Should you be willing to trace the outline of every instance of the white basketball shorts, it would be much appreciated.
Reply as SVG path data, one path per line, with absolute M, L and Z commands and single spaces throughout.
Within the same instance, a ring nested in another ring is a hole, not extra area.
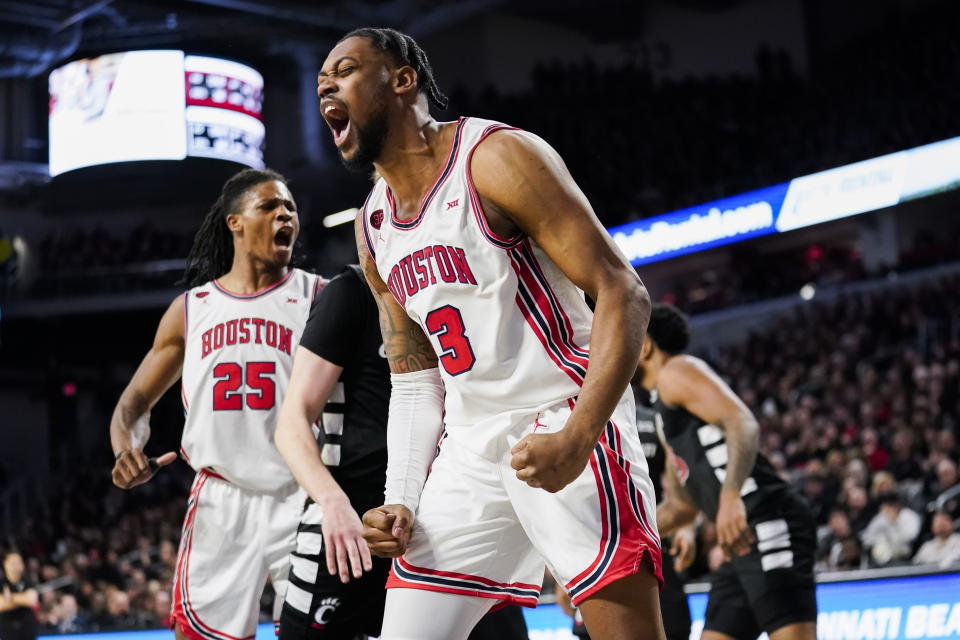
M 655 522 L 655 497 L 636 429 L 633 397 L 625 394 L 600 438 L 582 475 L 556 494 L 534 488 L 519 480 L 510 465 L 510 449 L 528 433 L 555 433 L 563 428 L 576 399 L 565 400 L 535 415 L 506 436 L 494 461 L 480 456 L 458 444 L 453 436 L 444 438 L 422 493 L 408 550 L 395 561 L 386 587 L 421 589 L 489 598 L 500 601 L 495 606 L 510 604 L 536 606 L 543 577 L 544 561 L 557 581 L 565 587 L 576 605 L 613 581 L 637 572 L 646 553 L 659 580 L 662 555 Z
M 286 589 L 291 553 L 296 548 L 296 532 L 306 495 L 295 485 L 286 491 L 275 493 L 258 493 L 239 488 L 211 471 L 201 469 L 193 483 L 183 527 L 173 592 L 173 621 L 184 635 L 194 640 L 251 640 L 255 635 L 261 597 L 268 575 L 277 594 L 272 618 L 277 622 Z

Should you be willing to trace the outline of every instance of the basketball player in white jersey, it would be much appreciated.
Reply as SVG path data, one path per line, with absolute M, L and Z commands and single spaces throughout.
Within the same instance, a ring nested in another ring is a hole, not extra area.
M 288 267 L 300 226 L 296 206 L 284 179 L 276 172 L 247 169 L 229 179 L 196 236 L 183 278 L 191 289 L 174 300 L 162 318 L 153 345 L 120 398 L 109 428 L 116 459 L 112 481 L 123 489 L 148 481 L 158 467 L 170 463 L 177 457 L 172 451 L 150 461 L 144 453 L 150 409 L 173 383 L 182 376 L 182 396 L 186 415 L 181 455 L 197 472 L 188 503 L 175 576 L 173 617 L 177 638 L 197 640 L 245 640 L 255 635 L 260 599 L 268 574 L 277 593 L 274 620 L 278 620 L 304 496 L 272 442 L 275 423 L 290 374 L 295 349 L 320 282 L 319 277 Z
M 385 505 L 364 514 L 365 537 L 374 554 L 395 557 L 388 591 L 382 639 L 461 640 L 487 609 L 505 603 L 536 606 L 545 563 L 579 606 L 593 639 L 664 638 L 657 597 L 661 558 L 655 520 L 654 494 L 636 431 L 633 397 L 627 386 L 635 367 L 651 306 L 645 288 L 607 235 L 556 153 L 540 138 L 498 123 L 471 118 L 441 123 L 430 118 L 428 102 L 445 106 L 424 53 L 411 38 L 390 29 L 360 29 L 345 36 L 328 55 L 317 79 L 321 108 L 345 165 L 381 175 L 356 221 L 359 257 L 379 307 L 382 333 L 392 373 Z M 583 291 L 597 303 L 595 316 L 588 308 Z

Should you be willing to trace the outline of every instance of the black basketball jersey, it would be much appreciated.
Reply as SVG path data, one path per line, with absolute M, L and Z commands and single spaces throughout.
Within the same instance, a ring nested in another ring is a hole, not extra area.
M 322 459 L 340 485 L 358 486 L 382 492 L 386 468 L 386 427 L 390 388 L 389 371 L 380 331 L 377 306 L 358 266 L 350 265 L 328 283 L 322 290 L 311 310 L 300 344 L 317 355 L 342 367 L 343 371 L 322 414 L 319 441 L 322 446 Z
M 636 412 L 638 433 L 644 455 L 648 466 L 649 474 L 654 486 L 657 504 L 662 500 L 662 477 L 665 467 L 666 456 L 658 436 L 656 428 L 656 412 L 651 408 L 638 404 Z
M 705 422 L 681 407 L 669 407 L 658 398 L 655 390 L 651 395 L 655 400 L 653 406 L 667 443 L 677 459 L 677 473 L 680 480 L 699 508 L 712 520 L 716 519 L 721 488 L 726 476 L 728 453 L 724 432 L 714 425 Z M 742 486 L 741 495 L 750 520 L 761 515 L 768 509 L 777 507 L 775 502 L 791 491 L 790 487 L 775 471 L 769 461 L 758 452 L 753 470 Z

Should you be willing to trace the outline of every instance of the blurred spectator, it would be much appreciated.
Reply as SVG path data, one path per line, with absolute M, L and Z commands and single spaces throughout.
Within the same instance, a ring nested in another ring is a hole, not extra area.
M 928 494 L 936 501 L 943 503 L 936 506 L 948 513 L 952 519 L 960 519 L 960 480 L 957 465 L 952 459 L 945 458 L 940 461 L 936 468 L 936 480 L 928 490 Z
M 3 562 L 4 578 L 0 585 L 0 637 L 4 640 L 34 640 L 37 634 L 37 622 L 33 610 L 38 601 L 38 593 L 31 583 L 24 579 L 25 568 L 22 556 L 18 553 L 12 552 L 5 555 Z
M 878 471 L 886 468 L 889 460 L 889 452 L 879 444 L 877 432 L 873 428 L 868 428 L 863 430 L 860 436 L 862 451 L 872 471 Z M 861 406 L 861 411 L 867 414 L 867 408 Z
M 891 455 L 886 467 L 897 481 L 923 478 L 924 472 L 919 458 L 915 453 L 913 432 L 904 428 L 896 431 L 893 436 L 891 443 Z
M 914 564 L 935 564 L 942 568 L 960 563 L 960 534 L 955 533 L 955 524 L 950 515 L 944 511 L 936 511 L 933 517 L 932 530 L 934 537 L 923 544 L 919 549 L 913 559 Z
M 839 553 L 834 564 L 831 568 L 837 570 L 855 570 L 864 568 L 863 551 L 860 540 L 857 536 L 851 535 L 841 541 L 841 545 Z
M 835 509 L 830 515 L 826 531 L 820 537 L 818 552 L 819 567 L 829 570 L 839 569 L 841 564 L 840 560 L 843 550 L 843 542 L 854 535 L 847 514 L 841 509 Z
M 909 559 L 913 544 L 921 530 L 922 520 L 917 513 L 903 506 L 901 497 L 894 491 L 879 495 L 880 510 L 861 534 L 862 541 L 869 549 L 870 556 L 875 566 L 885 566 Z
M 86 618 L 80 613 L 76 598 L 72 595 L 68 593 L 62 596 L 59 603 L 59 611 L 58 620 L 55 621 L 56 629 L 58 633 L 77 633 L 90 631 Z

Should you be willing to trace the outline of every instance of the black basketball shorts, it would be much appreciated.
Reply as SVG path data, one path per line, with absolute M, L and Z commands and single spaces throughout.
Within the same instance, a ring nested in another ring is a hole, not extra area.
M 297 549 L 292 555 L 289 582 L 280 618 L 279 640 L 352 640 L 358 634 L 380 636 L 386 593 L 385 586 L 391 564 L 390 560 L 372 556 L 373 569 L 358 579 L 351 577 L 348 583 L 342 583 L 338 575 L 329 575 L 326 566 L 326 545 L 322 535 L 320 508 L 308 500 L 297 532 Z M 371 503 L 379 504 L 383 497 L 380 493 Z M 367 500 L 356 501 L 351 495 L 354 506 Z
M 722 633 L 738 639 L 754 639 L 763 631 L 770 633 L 790 624 L 816 621 L 817 611 L 813 571 L 816 542 L 815 525 L 810 509 L 802 498 L 792 494 L 765 511 L 763 517 L 749 518 L 756 539 L 749 553 L 725 563 L 713 574 L 705 618 L 704 628 Z

